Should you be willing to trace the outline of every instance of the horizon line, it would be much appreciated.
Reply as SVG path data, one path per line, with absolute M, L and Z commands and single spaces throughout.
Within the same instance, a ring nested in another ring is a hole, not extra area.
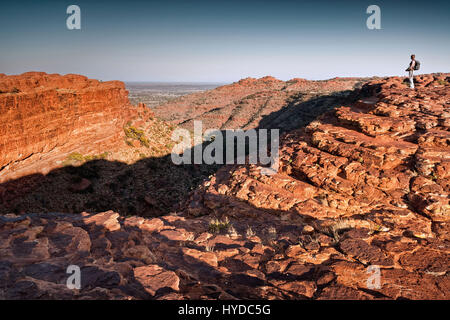
M 104 82 L 113 81 L 119 81 L 130 84 L 137 83 L 169 84 L 217 84 L 222 85 L 235 83 L 247 79 L 255 79 L 257 80 L 265 78 L 273 78 L 280 81 L 287 82 L 297 79 L 301 79 L 309 81 L 327 81 L 335 79 L 363 79 L 378 78 L 403 77 L 407 77 L 407 74 L 403 75 L 396 74 L 386 75 L 354 75 L 338 76 L 323 78 L 306 78 L 298 76 L 285 80 L 271 75 L 267 75 L 259 77 L 246 76 L 236 80 L 222 81 L 201 81 L 179 80 L 123 80 L 116 78 L 107 80 L 103 78 L 77 73 L 70 72 L 66 73 L 58 73 L 32 70 L 20 73 L 10 74 L 12 73 L 0 73 L 9 76 L 19 76 L 28 73 L 45 73 L 49 75 L 54 74 L 63 76 L 70 75 L 79 75 L 84 76 L 90 79 Z M 423 74 L 448 74 L 449 72 L 440 71 L 438 72 L 421 72 L 414 75 L 419 76 Z

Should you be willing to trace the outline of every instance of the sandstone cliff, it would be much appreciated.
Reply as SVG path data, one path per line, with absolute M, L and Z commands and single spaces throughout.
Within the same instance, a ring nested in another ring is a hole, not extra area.
M 124 133 L 122 128 L 129 120 L 137 115 L 137 109 L 130 106 L 124 84 L 118 81 L 101 82 L 77 75 L 61 75 L 31 72 L 16 76 L 10 76 L 0 75 L 0 182 L 34 173 L 47 173 L 52 169 L 71 152 L 77 152 L 85 154 L 98 154 L 108 151 L 115 151 L 122 147 Z
M 123 217 L 112 211 L 95 214 L 42 214 L 6 215 L 0 218 L 0 296 L 8 298 L 37 298 L 196 299 L 450 299 L 449 209 L 449 159 L 450 145 L 449 122 L 449 74 L 417 76 L 417 90 L 410 90 L 401 78 L 390 78 L 372 82 L 363 88 L 373 96 L 328 112 L 302 129 L 290 132 L 282 138 L 280 171 L 273 176 L 263 176 L 257 166 L 247 165 L 224 167 L 192 193 L 185 205 L 177 212 L 152 219 L 135 216 Z M 70 290 L 65 285 L 68 264 L 79 265 L 82 271 L 82 290 Z M 368 285 L 368 266 L 380 267 L 380 284 Z

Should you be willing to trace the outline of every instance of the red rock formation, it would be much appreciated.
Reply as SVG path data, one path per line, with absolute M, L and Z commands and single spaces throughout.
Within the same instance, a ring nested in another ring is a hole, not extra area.
M 158 218 L 122 217 L 111 211 L 94 215 L 34 214 L 0 217 L 0 297 L 17 299 L 32 298 L 96 299 L 100 298 L 137 299 L 450 299 L 449 208 L 449 90 L 448 75 L 425 75 L 417 78 L 417 90 L 411 90 L 398 78 L 391 78 L 369 84 L 365 90 L 374 94 L 373 98 L 339 108 L 319 118 L 304 130 L 297 130 L 284 136 L 281 148 L 281 164 L 279 172 L 272 176 L 263 176 L 259 167 L 252 165 L 225 167 L 192 194 L 183 211 Z M 69 263 L 81 266 L 82 290 L 70 290 L 64 285 L 67 278 L 66 270 Z M 368 266 L 380 266 L 380 284 L 368 286 Z
M 303 130 L 297 130 L 286 135 L 283 140 L 280 171 L 275 176 L 262 176 L 257 166 L 227 168 L 220 171 L 192 196 L 187 210 L 192 216 L 213 215 L 219 217 L 229 217 L 235 226 L 252 226 L 253 232 L 269 241 L 272 233 L 278 243 L 270 257 L 264 256 L 264 262 L 256 264 L 254 272 L 264 272 L 260 277 L 275 290 L 294 295 L 326 299 L 371 298 L 449 299 L 449 277 L 450 257 L 448 242 L 450 214 L 449 195 L 450 191 L 449 162 L 450 145 L 449 122 L 449 75 L 424 75 L 417 77 L 417 90 L 410 90 L 401 78 L 391 78 L 370 83 L 364 90 L 373 91 L 374 97 L 362 100 L 350 106 L 344 106 L 322 116 Z M 370 264 L 381 267 L 381 288 L 367 288 L 367 268 Z M 284 274 L 282 281 L 273 271 Z
M 80 152 L 86 154 L 97 154 L 107 151 L 115 151 L 123 145 L 123 125 L 137 114 L 137 109 L 132 107 L 129 103 L 124 84 L 118 81 L 102 82 L 77 75 L 61 75 L 31 72 L 16 76 L 0 75 L 0 182 L 2 182 L 28 174 L 41 172 L 45 173 L 58 166 L 58 162 L 65 158 L 71 152 Z
M 208 91 L 185 96 L 154 108 L 155 114 L 162 119 L 187 128 L 192 127 L 194 119 L 203 121 L 203 129 L 213 128 L 218 129 L 247 129 L 259 127 L 275 127 L 288 130 L 301 126 L 297 119 L 308 114 L 314 117 L 323 112 L 325 108 L 333 103 L 337 103 L 342 96 L 342 91 L 352 90 L 368 79 L 356 78 L 339 78 L 323 81 L 312 81 L 296 78 L 286 82 L 267 76 L 259 79 L 249 78 Z M 301 116 L 298 112 L 304 112 Z

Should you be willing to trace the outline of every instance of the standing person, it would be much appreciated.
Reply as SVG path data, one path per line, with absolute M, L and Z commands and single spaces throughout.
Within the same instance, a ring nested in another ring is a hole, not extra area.
M 406 71 L 409 71 L 409 76 L 410 88 L 413 89 L 414 89 L 414 81 L 413 72 L 414 70 L 418 70 L 418 61 L 415 60 L 415 56 L 413 53 L 411 56 L 411 61 L 408 68 L 407 67 Z

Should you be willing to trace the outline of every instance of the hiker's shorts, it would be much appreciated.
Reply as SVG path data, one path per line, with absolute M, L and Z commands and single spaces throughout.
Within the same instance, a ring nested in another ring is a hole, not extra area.
M 413 70 L 410 70 L 409 72 L 409 76 L 410 88 L 414 88 L 414 81 L 413 74 Z

